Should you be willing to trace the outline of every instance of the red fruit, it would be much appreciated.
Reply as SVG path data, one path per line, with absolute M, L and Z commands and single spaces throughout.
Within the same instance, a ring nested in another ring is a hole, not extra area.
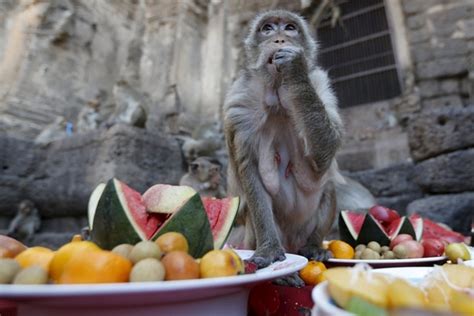
M 407 255 L 406 258 L 422 258 L 424 253 L 424 249 L 422 245 L 419 243 L 413 240 L 406 240 L 399 243 L 399 246 L 401 246 L 405 247 Z
M 396 246 L 402 242 L 409 240 L 413 240 L 413 238 L 411 235 L 407 234 L 401 234 L 397 236 L 390 242 L 390 249 L 392 249 Z
M 433 257 L 442 256 L 444 252 L 445 247 L 444 243 L 440 240 L 431 238 L 432 239 L 423 239 L 422 243 L 424 250 L 424 257 Z
M 378 205 L 375 205 L 369 209 L 369 214 L 370 214 L 378 221 L 384 226 L 389 224 L 393 221 L 400 218 L 400 215 L 394 210 L 392 210 L 386 207 Z

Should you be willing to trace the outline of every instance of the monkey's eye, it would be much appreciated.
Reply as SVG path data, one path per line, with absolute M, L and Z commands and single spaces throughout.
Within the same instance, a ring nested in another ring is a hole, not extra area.
M 285 30 L 288 31 L 294 31 L 296 30 L 296 26 L 293 24 L 288 24 L 285 26 Z
M 261 29 L 261 31 L 268 32 L 273 30 L 273 26 L 272 25 L 267 23 L 268 24 L 263 25 Z
M 197 163 L 193 163 L 192 165 L 191 163 L 191 169 L 194 171 L 198 169 L 199 165 Z

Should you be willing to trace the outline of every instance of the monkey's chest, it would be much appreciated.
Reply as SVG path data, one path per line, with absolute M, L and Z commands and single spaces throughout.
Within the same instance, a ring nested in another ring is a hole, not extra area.
M 267 133 L 261 143 L 259 150 L 259 171 L 264 185 L 268 193 L 274 198 L 282 199 L 291 206 L 296 205 L 296 198 L 300 196 L 307 196 L 318 190 L 318 184 L 311 166 L 311 162 L 310 158 L 304 155 L 304 149 L 302 140 L 298 137 L 293 127 L 286 124 L 281 124 Z

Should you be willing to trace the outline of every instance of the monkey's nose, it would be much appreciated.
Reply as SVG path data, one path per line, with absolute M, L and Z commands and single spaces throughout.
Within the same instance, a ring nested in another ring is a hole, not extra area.
M 277 44 L 281 43 L 285 43 L 285 40 L 283 39 L 277 39 L 273 41 L 275 42 L 273 43 L 277 43 Z

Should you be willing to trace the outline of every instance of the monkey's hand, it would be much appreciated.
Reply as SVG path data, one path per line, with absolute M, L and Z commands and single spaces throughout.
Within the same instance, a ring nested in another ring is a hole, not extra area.
M 286 47 L 278 50 L 274 53 L 272 61 L 274 64 L 278 72 L 287 75 L 291 74 L 295 72 L 299 72 L 306 71 L 306 64 L 304 56 L 302 49 L 294 47 Z
M 315 246 L 306 246 L 301 249 L 300 249 L 298 253 L 303 256 L 305 257 L 309 260 L 322 261 L 326 261 L 331 258 L 333 257 L 331 252 L 325 249 Z
M 268 266 L 276 261 L 282 261 L 286 259 L 284 250 L 282 246 L 278 243 L 265 244 L 257 248 L 253 256 L 248 260 L 256 264 L 258 268 L 263 268 Z

